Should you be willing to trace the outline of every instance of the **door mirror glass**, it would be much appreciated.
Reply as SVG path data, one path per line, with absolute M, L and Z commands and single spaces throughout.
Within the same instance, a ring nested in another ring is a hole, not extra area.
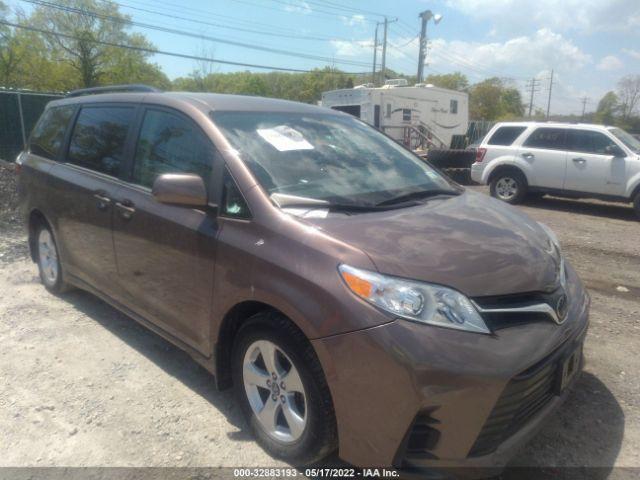
M 175 173 L 166 173 L 158 176 L 153 184 L 152 190 L 152 194 L 157 201 L 162 203 L 195 207 L 207 206 L 208 202 L 208 197 L 206 188 L 203 180 L 200 176 L 195 174 Z
M 620 157 L 625 157 L 626 155 L 625 153 L 619 146 L 615 145 L 608 145 L 605 149 L 606 154 L 611 155 L 612 155 L 617 158 Z

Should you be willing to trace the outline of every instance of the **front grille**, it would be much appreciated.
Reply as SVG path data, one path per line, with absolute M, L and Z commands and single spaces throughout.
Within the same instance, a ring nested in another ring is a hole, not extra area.
M 552 319 L 548 314 L 540 312 L 513 311 L 509 312 L 493 312 L 490 310 L 501 309 L 515 309 L 538 304 L 546 304 L 555 310 L 559 297 L 565 293 L 561 287 L 550 293 L 541 292 L 536 292 L 497 296 L 476 297 L 472 299 L 476 305 L 481 309 L 480 313 L 488 327 L 493 331 L 518 325 L 531 323 L 552 321 Z
M 508 383 L 481 431 L 469 453 L 470 457 L 485 455 L 491 453 L 503 442 L 522 427 L 552 399 L 555 394 L 555 385 L 559 365 L 557 361 L 557 355 L 553 355 L 514 378 Z

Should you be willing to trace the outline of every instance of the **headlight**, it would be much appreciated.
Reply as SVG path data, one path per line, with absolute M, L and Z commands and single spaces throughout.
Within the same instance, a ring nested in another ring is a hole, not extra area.
M 403 318 L 415 321 L 438 326 L 481 333 L 491 333 L 484 321 L 468 298 L 458 291 L 442 286 L 400 279 L 379 274 L 375 272 L 359 269 L 344 264 L 339 266 L 339 271 L 346 284 L 354 294 L 388 312 Z
M 539 226 L 543 229 L 549 238 L 552 250 L 550 253 L 556 257 L 558 262 L 558 268 L 557 275 L 561 286 L 564 288 L 566 287 L 566 273 L 564 256 L 562 252 L 559 240 L 557 236 L 553 230 L 544 223 L 538 222 Z

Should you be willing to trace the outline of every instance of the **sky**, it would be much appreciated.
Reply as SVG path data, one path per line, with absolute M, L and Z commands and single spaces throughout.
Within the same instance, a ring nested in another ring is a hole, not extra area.
M 551 113 L 582 113 L 582 98 L 587 97 L 586 111 L 595 110 L 598 100 L 626 74 L 640 74 L 640 0 L 391 0 L 118 0 L 121 10 L 138 22 L 184 31 L 207 38 L 195 38 L 139 27 L 133 29 L 144 34 L 160 50 L 279 68 L 308 69 L 330 65 L 351 72 L 370 72 L 372 68 L 374 34 L 377 23 L 389 18 L 387 58 L 388 68 L 414 76 L 417 70 L 419 13 L 428 9 L 443 16 L 439 24 L 428 23 L 429 49 L 425 74 L 459 71 L 467 75 L 472 83 L 493 76 L 509 79 L 529 101 L 526 83 L 535 77 L 538 85 L 534 98 L 534 106 L 546 109 L 550 72 L 554 71 Z M 193 60 L 154 55 L 154 59 L 171 79 L 187 75 L 200 66 Z M 247 68 L 217 63 L 208 68 L 216 72 L 238 71 Z M 16 0 L 14 4 L 28 10 L 28 3 Z

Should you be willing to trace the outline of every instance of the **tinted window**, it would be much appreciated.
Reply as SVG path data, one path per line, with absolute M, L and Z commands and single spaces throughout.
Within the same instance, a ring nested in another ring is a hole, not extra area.
M 69 149 L 68 162 L 113 176 L 117 176 L 123 159 L 124 148 L 127 135 L 133 116 L 134 109 L 130 107 L 83 107 L 78 117 L 72 136 Z
M 458 112 L 458 101 L 456 100 L 450 100 L 450 113 L 455 114 L 459 113 Z
M 556 128 L 537 128 L 526 140 L 523 145 L 528 147 L 546 149 L 561 150 L 565 150 L 565 130 Z
M 67 126 L 73 114 L 74 110 L 73 106 L 52 107 L 45 111 L 36 126 L 32 134 L 30 141 L 30 151 L 34 154 L 42 156 L 51 159 L 55 159 L 59 153 L 63 142 Z
M 211 143 L 193 123 L 185 118 L 168 112 L 153 110 L 148 110 L 145 115 L 136 150 L 133 177 L 134 182 L 144 186 L 151 187 L 157 176 L 166 173 L 194 173 L 200 175 L 208 185 L 212 166 L 213 150 Z
M 614 141 L 602 133 L 594 131 L 582 130 L 569 130 L 567 133 L 567 138 L 568 150 L 578 152 L 597 154 L 608 155 L 607 147 L 613 147 L 618 148 Z
M 513 143 L 526 128 L 527 127 L 521 126 L 504 126 L 498 128 L 492 135 L 487 143 L 491 145 L 509 146 Z

